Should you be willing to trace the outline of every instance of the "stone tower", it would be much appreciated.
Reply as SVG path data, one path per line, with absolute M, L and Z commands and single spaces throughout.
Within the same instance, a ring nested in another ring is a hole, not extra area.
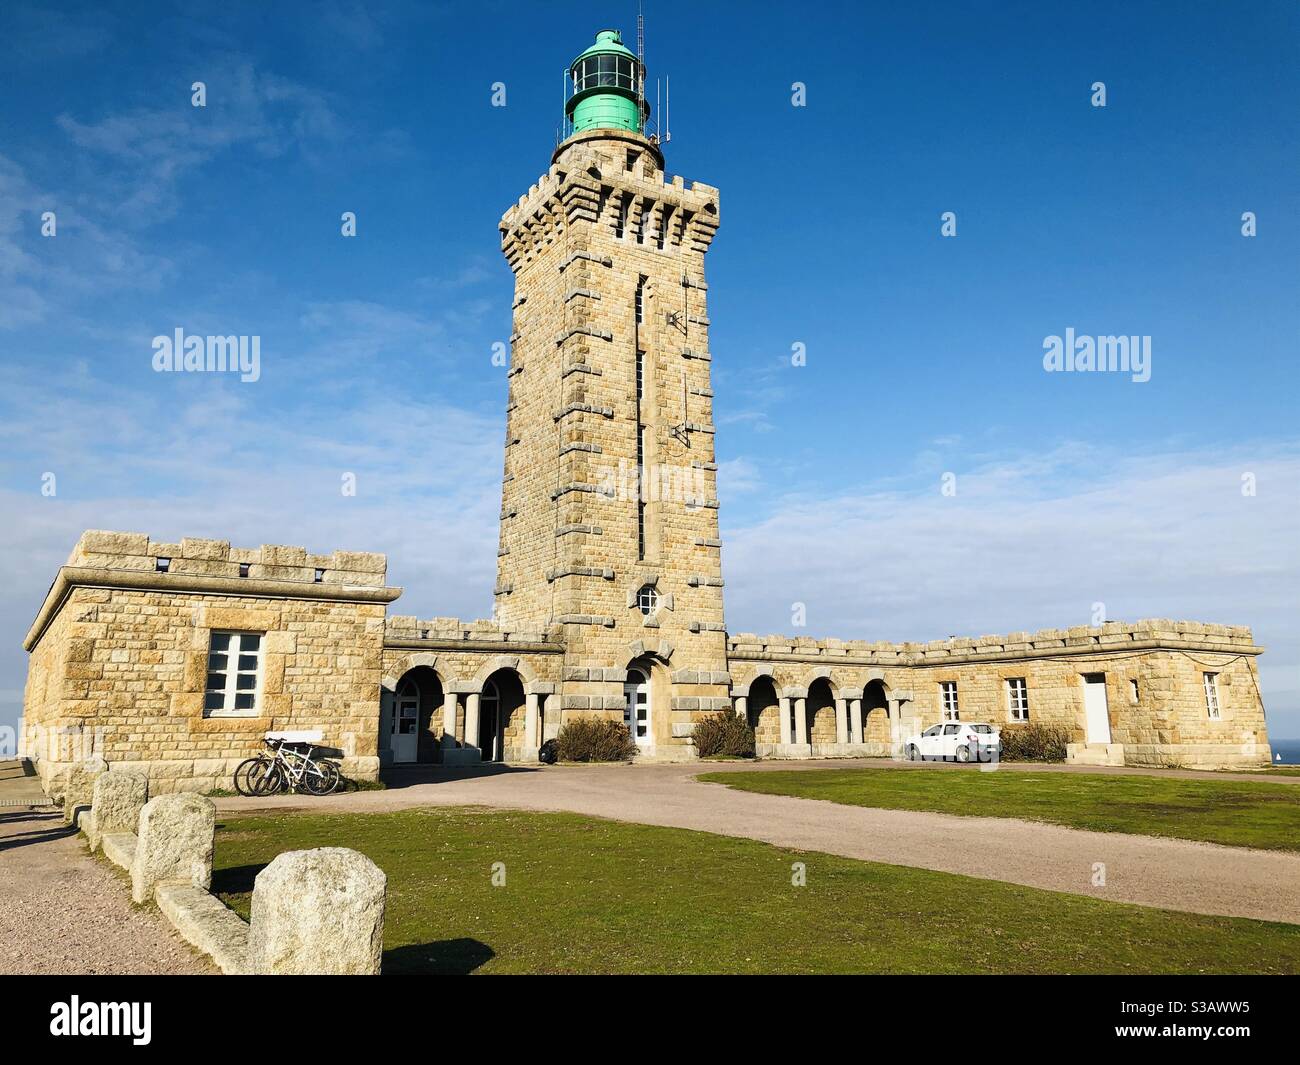
M 645 135 L 644 69 L 614 31 L 605 31 L 572 64 L 566 116 L 573 132 L 554 150 L 551 168 L 501 219 L 502 249 L 516 277 L 495 617 L 503 626 L 561 627 L 566 650 L 559 709 L 566 718 L 582 711 L 629 717 L 645 756 L 690 757 L 690 726 L 703 712 L 729 708 L 704 260 L 719 222 L 718 189 L 665 176 L 658 138 Z

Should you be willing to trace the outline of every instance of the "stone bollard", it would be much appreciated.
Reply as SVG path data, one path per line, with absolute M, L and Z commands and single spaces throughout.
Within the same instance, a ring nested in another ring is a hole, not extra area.
M 85 761 L 76 763 L 69 768 L 65 778 L 62 798 L 64 810 L 64 821 L 70 824 L 76 824 L 77 810 L 92 806 L 95 779 L 107 770 L 106 764 L 102 758 L 95 757 Z
M 255 877 L 248 946 L 248 971 L 253 974 L 376 975 L 380 973 L 386 887 L 386 876 L 368 857 L 346 848 L 324 848 L 282 853 Z
M 137 842 L 131 870 L 133 900 L 138 903 L 149 901 L 159 883 L 183 883 L 206 890 L 210 888 L 215 831 L 215 807 L 210 799 L 191 793 L 161 795 L 145 803 L 139 817 Z
M 144 774 L 121 771 L 108 771 L 99 775 L 94 782 L 92 806 L 89 816 L 81 819 L 92 851 L 98 850 L 103 836 L 111 833 L 136 832 L 142 809 L 147 800 L 148 780 Z

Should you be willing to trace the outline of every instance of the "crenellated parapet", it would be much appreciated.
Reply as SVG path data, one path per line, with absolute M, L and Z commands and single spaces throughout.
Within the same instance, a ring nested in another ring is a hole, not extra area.
M 377 588 L 385 586 L 387 558 L 383 553 L 335 551 L 327 555 L 312 553 L 302 546 L 264 545 L 257 548 L 234 548 L 229 541 L 186 537 L 177 542 L 154 541 L 146 534 L 111 531 L 89 530 L 83 533 L 68 558 L 67 566 L 199 576 L 241 578 L 251 580 L 279 580 Z
M 581 222 L 617 224 L 620 217 L 629 229 L 644 235 L 655 249 L 703 254 L 710 246 L 719 224 L 719 189 L 701 182 L 686 183 L 681 176 L 666 177 L 657 145 L 636 133 L 601 130 L 573 136 L 558 147 L 551 168 L 504 214 L 499 224 L 503 253 L 515 273 L 539 257 L 573 226 Z
M 1087 626 L 975 637 L 961 637 L 923 642 L 870 642 L 741 633 L 728 636 L 728 654 L 734 658 L 853 662 L 857 664 L 916 666 L 975 661 L 1162 649 L 1190 650 L 1257 655 L 1264 649 L 1256 645 L 1249 627 L 1147 618 L 1133 623 L 1110 622 L 1100 626 Z
M 422 618 L 398 615 L 387 618 L 385 629 L 385 645 L 391 647 L 406 647 L 423 646 L 471 650 L 501 650 L 505 649 L 530 650 L 544 649 L 558 652 L 563 650 L 563 626 L 555 625 L 548 628 L 523 625 L 509 625 L 486 619 L 469 621 L 448 617 Z

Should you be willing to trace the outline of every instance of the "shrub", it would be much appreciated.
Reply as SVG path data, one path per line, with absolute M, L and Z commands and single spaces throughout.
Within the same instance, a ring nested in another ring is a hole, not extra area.
M 1070 731 L 1062 726 L 1046 725 L 1035 721 L 1027 724 L 1003 726 L 1000 733 L 1002 748 L 1000 759 L 1004 761 L 1023 761 L 1064 762 L 1067 754 L 1066 747 L 1070 737 Z
M 723 712 L 709 715 L 695 723 L 693 736 L 699 757 L 753 757 L 755 752 L 755 737 L 753 729 L 744 720 L 733 713 Z
M 636 754 L 636 746 L 624 723 L 603 718 L 584 717 L 575 718 L 563 724 L 556 738 L 556 753 L 560 761 L 583 762 L 612 762 L 629 760 Z

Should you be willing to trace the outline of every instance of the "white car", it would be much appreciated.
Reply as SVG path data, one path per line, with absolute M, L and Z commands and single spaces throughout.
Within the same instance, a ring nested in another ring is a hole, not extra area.
M 980 761 L 988 762 L 1000 757 L 1001 749 L 1000 733 L 987 723 L 943 722 L 910 737 L 903 745 L 903 756 L 910 761 L 929 759 L 953 759 L 959 762 Z

